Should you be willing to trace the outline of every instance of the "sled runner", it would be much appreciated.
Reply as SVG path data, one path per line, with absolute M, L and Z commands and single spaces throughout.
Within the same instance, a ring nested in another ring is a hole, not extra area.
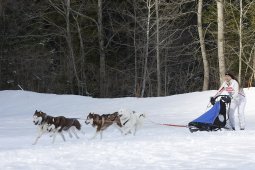
M 192 121 L 188 124 L 188 129 L 189 127 L 190 132 L 203 131 L 215 131 L 220 130 L 220 129 L 225 127 L 227 119 L 227 110 L 230 104 L 231 100 L 231 98 L 227 95 L 220 95 L 215 98 L 213 98 L 211 99 L 211 105 L 212 103 L 213 107 L 205 113 L 196 119 Z M 212 100 L 212 99 L 216 99 L 214 100 Z

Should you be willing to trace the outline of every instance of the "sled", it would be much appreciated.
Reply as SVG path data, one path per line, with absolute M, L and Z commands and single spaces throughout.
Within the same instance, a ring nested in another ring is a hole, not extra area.
M 206 112 L 202 115 L 196 119 L 192 121 L 188 124 L 188 129 L 189 127 L 190 132 L 203 131 L 215 131 L 220 130 L 225 127 L 227 120 L 227 111 L 231 102 L 231 98 L 227 95 L 220 95 L 215 98 L 215 102 L 210 101 L 213 106 Z

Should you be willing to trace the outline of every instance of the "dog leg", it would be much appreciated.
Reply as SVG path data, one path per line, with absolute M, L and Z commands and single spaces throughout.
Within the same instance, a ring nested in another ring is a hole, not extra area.
M 50 131 L 47 131 L 51 134 L 48 136 L 53 137 L 56 132 L 57 134 L 57 130 L 55 129 L 54 129 Z
M 132 130 L 129 130 L 123 135 L 132 134 Z
M 54 134 L 52 132 L 49 136 L 49 137 L 53 137 Z
M 123 131 L 121 127 L 117 124 L 114 124 L 115 126 L 121 133 L 123 136 Z
M 56 136 L 58 132 L 55 132 L 53 136 L 52 144 L 54 144 Z
M 99 132 L 97 130 L 96 132 L 92 138 L 90 138 L 90 140 L 95 139 L 97 135 Z
M 66 141 L 64 134 L 61 132 L 58 133 L 61 135 L 61 136 L 64 142 Z
M 45 132 L 41 132 L 36 138 L 33 144 L 34 146 L 38 141 L 39 139 L 44 133 Z
M 131 129 L 127 127 L 124 126 L 123 129 L 123 134 L 126 135 L 131 133 Z
M 103 131 L 100 131 L 100 138 L 102 141 L 102 137 Z
M 72 132 L 73 132 L 77 139 L 79 139 L 79 137 L 76 132 L 75 130 L 76 128 L 75 127 L 71 127 Z
M 53 137 L 55 133 L 57 133 L 58 130 L 54 129 L 53 129 L 47 132 L 51 133 L 50 134 L 49 137 Z
M 70 129 L 67 130 L 67 131 L 69 135 L 70 139 L 71 138 L 73 137 L 70 131 Z
M 133 134 L 135 137 L 137 129 L 137 125 L 135 125 Z

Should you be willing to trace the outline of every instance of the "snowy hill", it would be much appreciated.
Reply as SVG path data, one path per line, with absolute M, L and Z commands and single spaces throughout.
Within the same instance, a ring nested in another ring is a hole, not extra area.
M 255 167 L 255 88 L 244 89 L 247 96 L 246 119 L 246 131 L 240 131 L 238 126 L 235 131 L 202 132 L 190 133 L 187 128 L 164 126 L 152 123 L 150 120 L 160 123 L 169 123 L 185 125 L 205 112 L 207 106 L 209 101 L 209 97 L 214 95 L 215 91 L 197 92 L 166 97 L 144 98 L 128 98 L 100 99 L 71 95 L 63 95 L 45 94 L 23 91 L 0 91 L 0 169 L 5 170 L 45 170 L 43 169 L 52 170 L 58 169 L 65 170 L 78 170 L 82 169 L 95 170 L 130 170 L 134 169 L 145 170 L 163 169 L 167 170 L 174 169 L 240 169 L 251 170 Z M 63 115 L 69 117 L 85 118 L 89 112 L 94 112 L 102 114 L 111 113 L 123 108 L 147 113 L 147 118 L 143 127 L 137 131 L 136 136 L 128 135 L 123 137 L 120 133 L 114 126 L 106 130 L 103 135 L 103 139 L 88 140 L 96 130 L 89 125 L 84 125 L 84 120 L 80 120 L 86 135 L 79 134 L 80 139 L 72 138 L 65 134 L 67 141 L 63 142 L 59 135 L 57 136 L 55 144 L 51 144 L 52 140 L 47 134 L 43 136 L 36 145 L 32 145 L 36 136 L 36 128 L 32 121 L 32 116 L 35 110 L 41 110 L 52 116 Z

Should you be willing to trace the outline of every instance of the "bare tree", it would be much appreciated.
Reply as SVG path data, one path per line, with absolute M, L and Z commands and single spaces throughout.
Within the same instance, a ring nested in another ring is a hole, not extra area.
M 160 44 L 159 39 L 159 0 L 155 0 L 155 4 L 156 18 L 156 51 L 157 67 L 157 96 L 160 96 L 161 94 L 161 78 L 160 67 L 160 63 L 161 59 L 160 61 L 159 46 L 159 42 Z
M 149 49 L 150 33 L 150 28 L 151 12 L 151 8 L 155 5 L 150 1 L 152 0 L 146 0 L 147 14 L 146 32 L 146 38 L 145 55 L 144 64 L 143 79 L 141 95 L 141 97 L 144 97 L 145 88 L 146 86 L 146 82 L 148 74 L 148 65 Z
M 133 40 L 134 52 L 135 68 L 134 86 L 134 93 L 136 97 L 140 96 L 139 88 L 140 90 L 140 88 L 138 84 L 138 71 L 137 52 L 136 37 L 137 21 L 136 6 L 136 0 L 131 1 L 133 2 L 133 16 L 134 14 L 133 18 L 134 22 L 133 35 Z
M 226 2 L 226 6 L 227 4 L 229 8 L 230 9 L 228 14 L 231 18 L 231 23 L 234 23 L 234 27 L 230 27 L 230 31 L 229 32 L 233 34 L 233 35 L 238 34 L 239 39 L 238 46 L 234 43 L 232 44 L 228 44 L 228 45 L 233 53 L 237 56 L 238 56 L 238 80 L 240 84 L 242 84 L 242 80 L 246 78 L 247 72 L 248 67 L 252 70 L 252 63 L 251 65 L 253 51 L 254 49 L 254 41 L 252 37 L 254 37 L 254 29 L 249 29 L 249 25 L 248 27 L 247 24 L 248 19 L 247 14 L 250 15 L 253 13 L 253 6 L 255 1 L 254 0 L 250 1 L 245 1 L 241 0 L 238 2 L 231 2 L 233 1 Z M 242 65 L 244 64 L 246 67 L 245 71 L 246 70 L 244 75 L 242 72 L 244 69 Z M 239 18 L 238 16 L 234 14 L 239 14 Z
M 105 97 L 106 95 L 106 74 L 105 61 L 105 57 L 104 40 L 103 24 L 102 22 L 103 20 L 102 13 L 103 15 L 102 0 L 98 0 L 98 38 L 99 42 L 100 60 L 100 97 Z
M 81 66 L 80 70 L 81 74 L 81 79 L 80 83 L 81 87 L 81 95 L 84 95 L 84 90 L 85 90 L 85 94 L 88 94 L 87 86 L 86 77 L 85 68 L 84 70 L 85 62 L 85 49 L 82 36 L 80 25 L 78 19 L 78 14 L 75 18 L 74 14 L 73 17 L 75 21 L 77 29 L 78 35 L 80 46 L 80 50 Z M 83 86 L 85 86 L 85 89 L 84 88 Z
M 79 89 L 79 95 L 80 93 L 80 81 L 77 70 L 75 62 L 74 52 L 73 47 L 71 34 L 70 25 L 70 0 L 64 0 L 67 2 L 65 2 L 66 7 L 65 12 L 66 16 L 65 14 L 66 26 L 66 39 L 68 46 L 69 57 L 71 58 L 72 63 L 75 77 L 77 81 L 78 91 Z
M 1 65 L 0 72 L 1 79 L 0 88 L 11 88 L 6 82 L 14 80 L 13 73 L 17 73 L 17 80 L 23 80 L 20 84 L 25 89 L 47 92 L 83 94 L 87 87 L 93 96 L 109 97 L 130 96 L 159 96 L 163 94 L 163 89 L 165 95 L 195 91 L 202 89 L 203 84 L 203 90 L 208 89 L 209 73 L 218 69 L 215 51 L 216 43 L 215 33 L 205 35 L 204 25 L 209 24 L 208 31 L 217 29 L 215 15 L 209 15 L 209 11 L 215 14 L 216 6 L 207 8 L 209 10 L 202 13 L 202 6 L 211 5 L 216 1 L 177 0 L 173 1 L 165 0 L 151 0 L 105 1 L 101 0 L 93 1 L 49 0 L 45 1 L 7 1 L 8 8 L 3 12 L 6 21 L 0 30 L 3 34 L 3 40 L 0 44 Z M 238 35 L 239 21 L 239 1 L 225 1 L 224 6 L 227 10 L 227 3 L 233 3 L 235 9 L 234 14 L 236 22 L 230 36 L 225 39 L 219 47 L 225 56 L 227 66 L 237 68 L 239 52 L 239 42 L 235 40 Z M 242 50 L 241 56 L 242 64 L 242 77 L 251 76 L 253 56 L 252 46 L 254 42 L 253 28 L 253 24 L 245 25 L 250 22 L 249 17 L 255 13 L 250 12 L 247 16 L 243 15 Z M 230 14 L 226 9 L 226 23 L 230 23 Z M 243 1 L 243 8 L 245 12 L 248 1 Z M 225 30 L 230 31 L 229 26 L 225 23 Z M 198 46 L 198 36 L 200 40 L 200 50 Z M 30 67 L 34 61 L 37 66 Z M 198 6 L 197 2 L 202 3 L 198 10 Z M 196 56 L 201 52 L 201 58 Z M 211 75 L 213 79 L 219 78 Z M 14 46 L 18 48 L 10 50 Z M 212 85 L 216 85 L 212 79 Z M 208 62 L 210 62 L 210 71 L 209 69 Z M 196 14 L 198 18 L 195 22 Z M 229 42 L 224 45 L 224 41 Z
M 198 4 L 197 21 L 199 37 L 200 43 L 200 47 L 202 55 L 203 62 L 204 74 L 203 86 L 203 90 L 208 90 L 209 84 L 209 66 L 206 54 L 205 43 L 203 31 L 202 24 L 202 14 L 203 0 L 199 0 L 198 3 Z
M 255 51 L 254 49 L 253 60 L 253 68 L 252 66 L 253 70 L 253 76 L 255 81 Z
M 78 93 L 81 94 L 80 91 L 80 80 L 77 69 L 75 55 L 74 50 L 74 46 L 72 40 L 71 27 L 70 16 L 71 8 L 70 4 L 70 0 L 64 0 L 60 2 L 49 0 L 49 4 L 53 7 L 58 14 L 63 17 L 65 22 L 65 26 L 58 25 L 49 19 L 50 18 L 44 17 L 42 15 L 42 19 L 46 21 L 46 22 L 60 30 L 61 33 L 57 36 L 62 36 L 65 38 L 67 46 L 67 58 L 69 59 L 70 63 L 70 69 L 68 69 L 69 73 L 69 82 L 72 82 L 73 78 L 76 80 L 78 89 Z M 64 33 L 63 34 L 63 35 L 60 34 Z
M 222 83 L 224 81 L 225 67 L 224 47 L 224 0 L 217 0 L 217 12 L 218 32 L 218 57 L 219 65 L 220 83 Z
M 241 73 L 242 69 L 242 55 L 243 49 L 242 38 L 243 22 L 243 1 L 241 0 L 240 0 L 239 4 L 240 3 L 239 24 L 239 69 L 238 80 L 241 85 L 241 78 L 242 74 L 241 76 L 242 72 Z

